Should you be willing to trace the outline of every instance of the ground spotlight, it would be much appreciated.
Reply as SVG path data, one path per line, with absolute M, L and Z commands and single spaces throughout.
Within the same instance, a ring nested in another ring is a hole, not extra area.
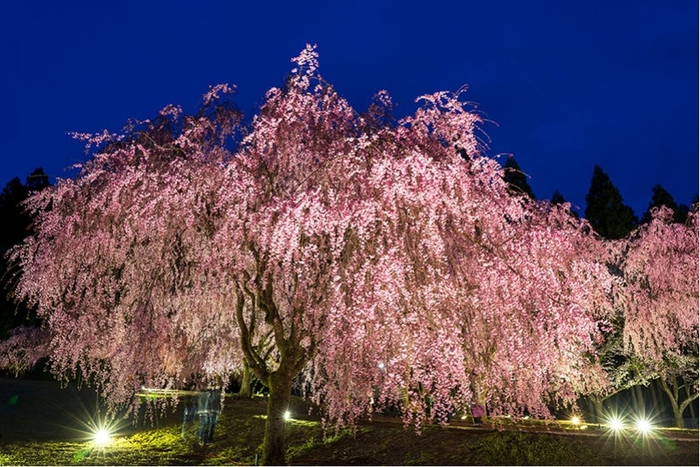
M 614 431 L 619 431 L 623 429 L 624 427 L 623 423 L 621 419 L 616 417 L 612 417 L 608 422 L 608 427 Z
M 119 428 L 116 421 L 109 419 L 105 419 L 98 414 L 90 422 L 85 423 L 87 438 L 91 441 L 93 445 L 102 448 L 106 447 L 112 444 Z
M 288 410 L 284 412 L 284 420 L 286 421 L 291 419 L 291 412 Z
M 623 412 L 615 408 L 611 410 L 607 410 L 604 416 L 604 424 L 609 432 L 620 433 L 630 426 L 629 419 L 625 416 Z
M 651 423 L 648 419 L 644 418 L 638 418 L 636 421 L 635 426 L 637 431 L 641 434 L 647 434 L 652 431 L 653 428 Z
M 111 434 L 109 430 L 103 427 L 95 430 L 93 438 L 93 443 L 98 446 L 105 446 L 111 443 L 112 439 Z

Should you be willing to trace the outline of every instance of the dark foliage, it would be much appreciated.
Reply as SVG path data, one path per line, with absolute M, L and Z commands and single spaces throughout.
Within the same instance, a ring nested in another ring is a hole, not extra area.
M 624 204 L 622 196 L 609 177 L 600 167 L 595 165 L 590 187 L 586 199 L 585 217 L 598 234 L 607 239 L 620 239 L 626 237 L 638 224 L 638 219 L 631 207 Z

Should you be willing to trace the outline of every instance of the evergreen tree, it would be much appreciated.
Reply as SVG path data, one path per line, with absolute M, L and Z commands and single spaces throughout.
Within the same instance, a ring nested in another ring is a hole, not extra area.
M 690 206 L 683 204 L 679 205 L 679 222 L 685 223 L 690 212 L 697 212 L 699 203 L 699 196 L 696 192 L 691 201 Z
M 30 193 L 39 191 L 50 185 L 49 179 L 42 168 L 36 168 L 26 179 L 26 184 L 22 184 L 19 177 L 15 177 L 7 183 L 0 194 L 0 218 L 4 227 L 0 232 L 0 339 L 6 337 L 9 330 L 13 328 L 29 322 L 34 322 L 36 316 L 29 311 L 24 303 L 16 304 L 8 297 L 8 293 L 16 284 L 16 272 L 6 258 L 6 253 L 14 246 L 20 243 L 31 233 L 31 221 L 30 217 L 23 207 L 22 202 L 26 200 Z
M 598 234 L 607 239 L 621 239 L 628 235 L 638 224 L 638 219 L 632 208 L 623 203 L 623 199 L 619 191 L 614 185 L 607 174 L 596 164 L 593 174 L 589 191 L 586 197 L 586 204 L 585 215 L 591 225 Z
M 566 201 L 562 193 L 557 190 L 556 189 L 550 200 L 552 204 L 555 204 L 560 205 L 566 202 Z
M 5 252 L 14 245 L 22 241 L 27 233 L 27 228 L 29 224 L 29 217 L 22 210 L 20 204 L 26 199 L 28 192 L 26 186 L 21 183 L 19 177 L 15 177 L 7 183 L 0 194 L 0 217 L 4 227 L 0 231 L 0 256 L 4 257 Z
M 674 222 L 684 222 L 687 217 L 687 210 L 684 216 L 681 212 L 680 207 L 675 201 L 673 197 L 661 184 L 657 184 L 652 189 L 652 197 L 647 209 L 642 216 L 641 223 L 646 224 L 651 220 L 651 209 L 665 206 L 673 210 L 674 216 Z
M 515 193 L 528 195 L 530 198 L 535 199 L 534 193 L 527 180 L 527 176 L 521 169 L 514 156 L 510 155 L 507 160 L 504 166 L 504 179 L 508 184 L 511 192 Z
M 562 193 L 557 190 L 556 189 L 552 196 L 550 202 L 554 205 L 561 205 L 567 202 Z M 576 218 L 579 218 L 579 214 L 571 209 L 571 208 L 568 209 L 569 213 Z
M 26 180 L 26 188 L 29 193 L 36 192 L 50 186 L 49 178 L 44 171 L 40 166 L 30 173 Z

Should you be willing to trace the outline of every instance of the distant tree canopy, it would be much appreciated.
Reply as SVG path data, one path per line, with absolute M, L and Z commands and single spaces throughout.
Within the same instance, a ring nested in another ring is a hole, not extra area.
M 562 193 L 557 190 L 556 189 L 550 200 L 552 204 L 556 204 L 560 205 L 566 202 L 565 198 Z
M 550 200 L 550 202 L 554 205 L 563 205 L 567 202 L 565 198 L 562 193 L 557 190 L 556 189 Z M 568 212 L 573 216 L 577 218 L 579 218 L 579 214 L 575 211 L 569 207 Z
M 652 218 L 652 212 L 654 208 L 658 208 L 665 206 L 673 211 L 673 222 L 682 223 L 686 221 L 690 208 L 686 205 L 678 205 L 671 194 L 659 183 L 652 188 L 652 198 L 647 209 L 642 216 L 641 223 L 645 224 L 650 222 Z
M 31 218 L 22 205 L 29 195 L 50 186 L 49 179 L 42 168 L 37 168 L 27 177 L 25 185 L 21 183 L 19 177 L 15 177 L 7 183 L 0 194 L 0 219 L 3 226 L 0 232 L 0 339 L 4 339 L 10 329 L 29 322 L 33 322 L 33 318 L 29 316 L 29 311 L 24 303 L 16 304 L 8 297 L 8 293 L 15 285 L 17 271 L 13 271 L 5 254 L 13 247 L 21 243 L 25 238 L 31 234 Z
M 614 185 L 607 174 L 596 164 L 594 170 L 586 200 L 585 216 L 595 231 L 605 239 L 621 239 L 627 236 L 638 224 L 638 219 L 632 208 L 623 203 L 623 199 L 618 189 Z
M 530 197 L 532 199 L 536 199 L 533 191 L 527 180 L 528 176 L 524 173 L 513 155 L 509 155 L 504 165 L 504 180 L 508 185 L 509 191 L 519 194 L 524 194 Z
M 26 236 L 30 220 L 29 216 L 21 210 L 20 203 L 26 199 L 28 191 L 25 185 L 22 184 L 19 177 L 15 177 L 7 183 L 0 194 L 0 216 L 3 222 L 3 227 L 0 231 L 0 251 L 3 255 L 9 248 L 18 243 Z

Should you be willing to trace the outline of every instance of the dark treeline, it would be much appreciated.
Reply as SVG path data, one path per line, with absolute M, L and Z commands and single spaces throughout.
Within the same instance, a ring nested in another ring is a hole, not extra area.
M 685 204 L 678 204 L 670 193 L 660 184 L 651 187 L 652 195 L 647 208 L 640 219 L 631 207 L 624 204 L 623 198 L 619 190 L 600 166 L 596 165 L 593 171 L 589 190 L 586 196 L 586 207 L 584 211 L 584 216 L 599 235 L 605 239 L 620 239 L 625 237 L 641 224 L 648 223 L 651 219 L 651 213 L 652 209 L 665 206 L 673 210 L 675 222 L 684 223 L 692 206 L 698 203 L 698 194 L 694 196 L 689 205 Z M 504 165 L 505 173 L 504 179 L 511 185 L 513 192 L 528 194 L 529 198 L 536 199 L 535 195 L 527 180 L 527 177 L 514 157 L 510 155 Z M 567 201 L 561 192 L 555 191 L 550 200 L 553 204 L 561 204 Z
M 6 254 L 13 246 L 18 244 L 26 237 L 31 234 L 31 219 L 28 213 L 23 209 L 22 202 L 32 193 L 44 189 L 50 185 L 49 179 L 42 168 L 36 168 L 26 179 L 23 184 L 18 176 L 7 183 L 0 194 L 0 218 L 3 227 L 0 231 L 0 276 L 2 287 L 0 294 L 0 340 L 7 338 L 9 330 L 18 326 L 26 324 L 35 324 L 36 318 L 24 304 L 16 304 L 10 297 L 10 293 L 16 282 L 16 275 L 20 273 L 9 264 L 7 259 Z

